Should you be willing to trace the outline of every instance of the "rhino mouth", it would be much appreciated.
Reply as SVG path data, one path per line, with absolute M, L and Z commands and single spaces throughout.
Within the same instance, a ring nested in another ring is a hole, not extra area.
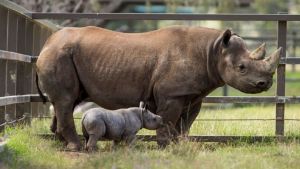
M 253 94 L 260 93 L 266 91 L 270 89 L 272 85 L 272 81 L 267 81 L 263 84 L 258 82 L 249 81 L 245 82 L 240 81 L 237 86 L 240 86 L 236 88 L 245 93 Z

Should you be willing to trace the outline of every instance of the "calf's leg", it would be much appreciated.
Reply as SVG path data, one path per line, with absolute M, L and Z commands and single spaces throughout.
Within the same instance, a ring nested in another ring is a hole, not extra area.
M 97 141 L 105 135 L 106 131 L 106 126 L 103 120 L 99 119 L 97 119 L 98 121 L 93 122 L 90 124 L 85 124 L 85 122 L 82 123 L 86 125 L 85 127 L 85 131 L 83 132 L 88 134 L 88 140 L 86 145 L 86 149 L 88 152 L 92 152 L 97 150 Z
M 130 147 L 132 147 L 136 140 L 136 134 L 132 134 L 128 136 L 127 136 L 125 140 L 125 144 Z
M 95 136 L 97 135 L 92 134 L 88 136 L 90 137 L 89 138 L 86 145 L 86 150 L 89 152 L 93 152 L 97 150 L 97 146 L 96 145 L 99 138 L 100 137 Z

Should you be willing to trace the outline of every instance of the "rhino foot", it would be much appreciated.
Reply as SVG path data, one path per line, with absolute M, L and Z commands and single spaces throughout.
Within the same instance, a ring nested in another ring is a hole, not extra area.
M 166 138 L 162 139 L 162 138 L 158 139 L 157 138 L 157 142 L 159 149 L 165 149 L 170 143 L 170 139 Z
M 98 149 L 98 147 L 96 146 L 87 146 L 86 149 L 88 153 L 93 153 L 97 151 Z
M 80 151 L 81 149 L 81 145 L 77 143 L 75 143 L 69 142 L 67 145 L 67 150 L 70 151 Z
M 55 139 L 56 137 L 59 141 L 66 142 L 66 141 L 63 136 L 59 133 L 55 132 Z

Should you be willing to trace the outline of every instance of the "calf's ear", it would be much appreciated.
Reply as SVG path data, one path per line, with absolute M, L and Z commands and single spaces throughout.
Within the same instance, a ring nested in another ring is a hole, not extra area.
M 222 43 L 224 47 L 228 47 L 230 38 L 231 38 L 232 33 L 231 30 L 228 29 L 224 31 L 222 37 Z

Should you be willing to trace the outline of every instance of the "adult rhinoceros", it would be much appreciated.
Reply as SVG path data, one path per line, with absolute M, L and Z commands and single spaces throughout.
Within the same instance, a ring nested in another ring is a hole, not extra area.
M 246 93 L 258 93 L 269 89 L 272 84 L 272 77 L 279 62 L 280 48 L 268 57 L 264 58 L 265 48 L 264 44 L 252 52 L 248 51 L 242 38 L 228 30 L 223 31 L 200 27 L 174 26 L 144 33 L 121 33 L 95 27 L 73 28 L 64 28 L 50 36 L 43 48 L 37 61 L 37 72 L 42 91 L 48 95 L 50 102 L 54 105 L 57 121 L 57 127 L 55 116 L 51 131 L 55 132 L 68 142 L 67 147 L 76 150 L 81 146 L 76 132 L 72 113 L 74 106 L 87 97 L 101 106 L 108 109 L 116 109 L 126 107 L 137 106 L 141 100 L 147 102 L 152 112 L 162 116 L 166 123 L 173 124 L 179 133 L 186 133 L 200 110 L 202 98 L 206 96 L 215 89 L 226 84 Z M 169 127 L 157 130 L 157 140 L 159 145 L 166 145 L 169 141 Z

